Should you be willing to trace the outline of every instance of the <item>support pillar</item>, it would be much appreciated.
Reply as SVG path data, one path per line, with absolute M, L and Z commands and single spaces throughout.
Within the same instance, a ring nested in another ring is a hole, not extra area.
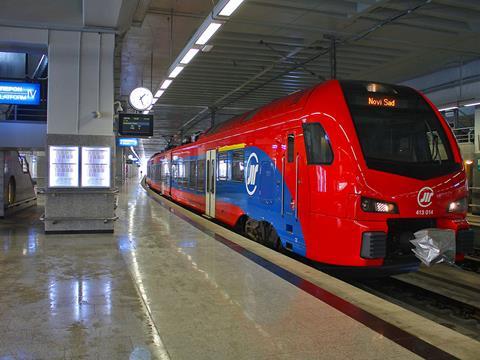
M 45 218 L 45 229 L 46 233 L 81 232 L 113 232 L 115 216 L 114 212 L 115 142 L 113 131 L 113 106 L 114 34 L 88 33 L 54 30 L 49 32 L 48 54 L 49 64 L 47 143 L 46 151 L 47 163 Z
M 116 147 L 115 166 L 115 170 L 116 174 L 115 177 L 115 181 L 117 185 L 122 184 L 125 182 L 125 161 L 124 148 L 119 146 Z

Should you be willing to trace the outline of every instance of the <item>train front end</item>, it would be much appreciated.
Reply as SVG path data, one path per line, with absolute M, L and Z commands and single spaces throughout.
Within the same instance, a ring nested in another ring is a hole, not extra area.
M 329 196 L 337 208 L 345 210 L 331 214 L 321 214 L 321 207 L 312 204 L 312 222 L 318 224 L 322 221 L 327 221 L 332 229 L 330 238 L 337 238 L 334 242 L 319 241 L 312 245 L 311 257 L 316 257 L 319 261 L 347 266 L 368 267 L 397 270 L 401 272 L 415 270 L 420 262 L 413 253 L 411 240 L 415 238 L 414 233 L 424 229 L 450 229 L 455 231 L 456 257 L 458 261 L 473 248 L 473 233 L 466 220 L 467 207 L 467 182 L 463 163 L 457 143 L 447 123 L 424 96 L 408 87 L 363 82 L 336 82 L 330 85 L 330 95 L 334 89 L 340 92 L 345 104 L 327 110 L 341 131 L 331 130 L 334 134 L 330 139 L 337 158 L 325 172 L 331 172 L 330 178 L 335 178 L 330 186 L 331 192 Z M 323 180 L 317 177 L 316 182 Z M 334 251 L 338 255 L 333 258 Z

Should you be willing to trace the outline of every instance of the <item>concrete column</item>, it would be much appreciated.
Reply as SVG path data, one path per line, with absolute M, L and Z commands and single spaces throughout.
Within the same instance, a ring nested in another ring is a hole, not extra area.
M 125 180 L 125 163 L 124 148 L 117 146 L 116 151 L 115 170 L 116 174 L 115 179 L 117 185 L 122 184 Z
M 37 179 L 36 177 L 37 184 L 37 188 L 42 189 L 46 189 L 47 185 L 46 180 L 47 173 L 47 169 L 46 156 L 44 152 L 39 152 L 36 159 L 37 161 Z
M 113 102 L 114 84 L 113 80 L 114 42 L 114 34 L 84 33 L 69 31 L 49 31 L 48 49 L 49 67 L 47 140 L 46 154 L 47 158 L 46 184 L 45 232 L 113 232 L 114 206 L 114 166 L 115 144 L 113 130 Z M 111 156 L 110 188 L 49 188 L 49 146 L 78 146 L 80 151 L 82 147 L 109 147 Z
M 5 159 L 3 151 L 0 151 L 0 218 L 3 218 L 5 214 L 5 208 L 4 193 L 5 189 L 4 176 L 4 159 Z

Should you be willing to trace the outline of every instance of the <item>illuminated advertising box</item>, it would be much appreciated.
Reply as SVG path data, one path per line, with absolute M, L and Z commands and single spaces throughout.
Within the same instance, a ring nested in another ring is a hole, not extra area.
M 79 183 L 79 148 L 74 146 L 49 146 L 49 187 L 54 188 L 60 187 L 63 188 L 70 188 L 78 187 Z
M 83 187 L 110 188 L 111 163 L 111 151 L 110 147 L 82 147 L 82 155 L 81 178 L 81 186 Z
M 40 83 L 34 83 L 8 82 L 0 81 L 0 104 L 27 105 L 40 105 Z

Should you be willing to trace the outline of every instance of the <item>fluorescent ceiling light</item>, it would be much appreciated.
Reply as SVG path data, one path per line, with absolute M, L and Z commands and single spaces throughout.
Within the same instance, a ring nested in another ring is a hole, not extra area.
M 447 111 L 457 109 L 459 108 L 456 106 L 451 106 L 453 107 L 449 107 L 438 109 L 438 111 L 443 112 L 443 111 Z
M 154 97 L 152 101 L 152 105 L 156 103 L 157 102 L 159 98 L 158 97 Z
M 199 51 L 199 49 L 190 49 L 183 58 L 180 62 L 182 64 L 188 64 Z
M 196 42 L 197 45 L 205 45 L 208 41 L 215 33 L 221 26 L 223 24 L 211 22 Z
M 162 96 L 164 92 L 164 90 L 158 90 L 155 94 L 154 98 L 157 98 L 158 101 L 158 98 Z M 154 100 L 155 102 L 157 101 L 155 100 Z
M 176 78 L 184 68 L 183 66 L 178 66 L 170 73 L 169 78 Z
M 239 6 L 244 0 L 230 0 L 220 12 L 219 15 L 222 16 L 231 16 L 232 14 Z
M 162 83 L 162 84 L 160 88 L 163 90 L 167 89 L 171 84 L 174 81 L 169 79 L 168 79 L 166 80 Z
M 475 103 L 470 103 L 463 105 L 467 107 L 480 105 L 480 102 L 473 102 Z
M 152 109 L 153 105 L 151 105 L 146 109 L 149 111 Z
M 149 114 L 149 111 L 147 110 L 142 112 L 144 113 L 142 114 Z

